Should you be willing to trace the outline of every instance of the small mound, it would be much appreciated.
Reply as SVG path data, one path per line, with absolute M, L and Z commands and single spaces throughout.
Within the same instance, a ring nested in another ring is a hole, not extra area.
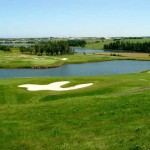
M 29 84 L 21 85 L 17 87 L 27 88 L 28 91 L 38 91 L 45 90 L 60 91 L 65 91 L 78 89 L 87 87 L 93 85 L 93 83 L 80 84 L 75 86 L 65 88 L 61 88 L 61 86 L 67 84 L 71 82 L 68 81 L 63 81 L 59 82 L 55 82 L 47 85 L 43 85 Z

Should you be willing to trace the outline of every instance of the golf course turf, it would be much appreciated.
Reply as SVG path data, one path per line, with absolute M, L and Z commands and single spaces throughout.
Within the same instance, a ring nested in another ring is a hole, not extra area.
M 103 150 L 146 150 L 150 149 L 150 118 L 150 76 L 149 71 L 144 71 L 141 73 L 118 75 L 112 75 L 87 77 L 45 77 L 23 78 L 0 79 L 0 149 L 5 150 L 75 150 L 79 149 L 84 150 L 92 149 Z M 21 68 L 52 67 L 65 64 L 78 63 L 94 62 L 114 60 L 150 60 L 149 54 L 129 53 L 114 53 L 117 55 L 111 55 L 111 53 L 78 53 L 73 55 L 53 56 L 40 56 L 21 54 L 17 51 L 7 52 L 0 51 L 0 68 Z M 50 90 L 38 91 L 29 91 L 25 88 L 21 88 L 17 86 L 28 84 L 45 85 L 63 81 L 69 81 L 71 82 L 60 87 L 63 88 L 67 88 L 86 83 L 92 83 L 92 85 L 84 88 L 67 91 L 54 91 Z
M 117 75 L 93 77 L 63 77 L 28 78 L 6 79 L 0 79 L 0 136 L 0 145 L 1 149 L 24 150 L 24 149 L 31 150 L 40 150 L 63 149 L 67 150 L 78 149 L 99 149 L 103 150 L 110 149 L 108 150 L 121 149 L 125 150 L 132 149 L 130 150 L 149 149 L 150 147 L 149 140 L 150 142 L 150 110 L 149 112 L 150 104 L 150 92 L 147 88 L 150 88 L 150 77 L 148 72 L 142 72 L 144 73 L 139 73 L 127 75 Z M 68 87 L 89 82 L 93 82 L 93 85 L 82 89 L 78 89 L 71 91 L 28 91 L 24 88 L 20 88 L 17 86 L 24 84 L 38 84 L 43 85 L 55 82 L 64 81 L 67 80 L 71 82 L 63 87 Z M 137 90 L 139 89 L 146 89 L 148 90 Z
M 112 53 L 105 52 L 107 53 L 77 53 L 73 55 L 46 56 L 45 55 L 41 56 L 32 55 L 22 54 L 20 52 L 16 51 L 11 51 L 13 52 L 1 52 L 0 55 L 0 68 L 51 68 L 60 66 L 64 64 L 86 63 L 89 62 L 98 62 L 116 60 L 150 60 L 150 58 L 149 54 L 143 53 L 142 54 L 138 53 L 121 53 L 117 52 L 112 54 L 117 54 L 114 56 L 110 54 Z

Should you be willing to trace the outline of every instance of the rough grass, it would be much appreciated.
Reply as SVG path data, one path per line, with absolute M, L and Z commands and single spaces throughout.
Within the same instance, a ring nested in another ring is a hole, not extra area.
M 106 76 L 96 77 L 86 77 L 64 78 L 33 78 L 11 79 L 0 79 L 0 148 L 6 150 L 6 149 L 19 150 L 49 150 L 53 149 L 60 150 L 58 149 L 70 150 L 83 149 L 120 150 L 120 149 L 127 150 L 139 150 L 141 149 L 146 150 L 150 148 L 150 119 L 149 121 L 150 114 L 149 110 L 150 106 L 150 91 L 144 91 L 122 95 L 116 94 L 121 92 L 141 88 L 150 87 L 150 77 L 148 73 L 137 73 L 139 74 Z M 50 91 L 31 92 L 16 86 L 27 83 L 40 84 L 45 84 L 57 81 L 61 81 L 63 80 L 70 80 L 72 85 L 89 82 L 94 82 L 93 86 L 82 89 L 71 91 L 58 92 Z

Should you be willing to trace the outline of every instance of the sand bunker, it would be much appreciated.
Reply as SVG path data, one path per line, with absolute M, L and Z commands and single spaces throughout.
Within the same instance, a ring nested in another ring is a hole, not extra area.
M 55 58 L 53 59 L 64 60 L 65 61 L 69 59 L 67 58 Z
M 63 58 L 60 60 L 68 60 L 68 58 Z
M 55 82 L 47 85 L 43 85 L 29 84 L 21 85 L 17 87 L 27 88 L 27 90 L 32 91 L 38 91 L 45 90 L 60 91 L 65 91 L 78 89 L 87 87 L 93 85 L 93 83 L 80 84 L 75 86 L 65 88 L 61 88 L 61 86 L 67 84 L 71 82 L 68 81 L 63 81 L 59 82 Z

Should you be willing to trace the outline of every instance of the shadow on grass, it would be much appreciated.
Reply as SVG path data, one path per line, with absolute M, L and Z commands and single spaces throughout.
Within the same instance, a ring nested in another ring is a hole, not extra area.
M 56 95 L 49 95 L 44 97 L 39 100 L 39 102 L 53 101 L 56 100 L 71 98 L 80 97 L 89 96 L 102 95 L 109 94 L 114 92 L 113 88 L 103 88 L 103 89 L 91 91 L 90 92 L 88 91 L 84 92 L 80 93 L 82 92 L 78 93 L 77 92 L 71 93 L 73 92 L 69 93 L 62 94 Z

